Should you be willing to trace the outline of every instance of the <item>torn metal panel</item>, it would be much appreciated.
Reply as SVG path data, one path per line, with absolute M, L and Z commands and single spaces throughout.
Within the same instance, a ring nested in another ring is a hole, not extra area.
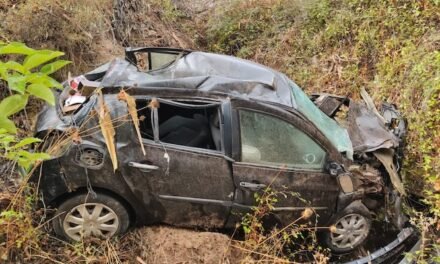
M 97 95 L 95 94 L 90 96 L 87 101 L 80 106 L 73 114 L 69 115 L 62 115 L 60 105 L 51 106 L 47 104 L 40 113 L 39 113 L 35 129 L 36 133 L 53 130 L 57 130 L 64 131 L 72 126 L 77 127 L 81 126 L 88 115 L 95 105 L 97 101 Z M 61 96 L 57 94 L 56 97 L 57 102 Z
M 370 96 L 363 87 L 362 87 L 360 92 L 361 96 L 366 104 L 367 108 L 371 111 L 374 112 L 379 119 L 384 123 L 385 123 L 385 119 L 384 118 L 378 111 L 371 97 Z
M 370 110 L 363 104 L 351 101 L 349 106 L 348 119 L 348 132 L 355 152 L 371 152 L 383 148 L 393 148 L 399 146 L 399 139 L 395 136 L 386 128 L 384 123 L 374 112 Z
M 260 65 L 227 56 L 221 55 L 198 52 L 193 52 L 182 58 L 166 68 L 159 70 L 145 73 L 138 71 L 137 67 L 126 60 L 118 59 L 113 60 L 101 82 L 101 87 L 139 87 L 145 89 L 149 87 L 173 87 L 181 89 L 196 89 L 252 98 L 282 104 L 294 108 L 295 104 L 292 100 L 290 86 L 283 77 L 282 74 Z
M 347 262 L 344 264 L 355 264 L 386 263 L 397 263 L 402 254 L 403 249 L 412 245 L 417 249 L 420 245 L 419 246 L 417 242 L 416 246 L 412 243 L 418 233 L 411 226 L 400 231 L 396 239 L 384 247 L 380 248 L 375 251 L 368 254 L 368 256 Z M 407 264 L 414 263 L 416 262 L 407 256 L 399 264 Z M 415 252 L 415 250 L 411 250 L 411 252 Z
M 402 182 L 398 174 L 397 169 L 395 166 L 393 158 L 394 156 L 394 150 L 392 149 L 380 149 L 373 152 L 373 153 L 377 159 L 381 161 L 388 173 L 390 177 L 390 179 L 394 187 L 400 194 L 405 195 L 406 195 L 406 193 Z
M 349 167 L 349 171 L 354 177 L 355 184 L 356 186 L 356 190 L 362 190 L 365 194 L 375 193 L 379 193 L 383 191 L 383 187 L 384 185 L 382 176 L 379 171 L 368 164 L 365 164 L 361 166 L 357 165 L 353 165 Z

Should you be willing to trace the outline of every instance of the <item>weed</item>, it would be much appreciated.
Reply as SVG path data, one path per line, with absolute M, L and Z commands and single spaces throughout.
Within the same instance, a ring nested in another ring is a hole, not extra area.
M 252 209 L 252 213 L 248 213 L 242 218 L 241 227 L 245 234 L 245 239 L 241 242 L 237 242 L 232 245 L 244 253 L 244 262 L 260 262 L 289 263 L 293 261 L 321 263 L 327 263 L 331 252 L 319 246 L 316 234 L 317 226 L 311 220 L 316 213 L 311 208 L 307 207 L 303 210 L 298 218 L 282 228 L 276 227 L 271 227 L 266 231 L 265 221 L 272 216 L 274 207 L 278 201 L 279 196 L 287 197 L 292 195 L 291 199 L 297 199 L 302 200 L 298 193 L 287 193 L 275 191 L 268 187 L 261 193 L 256 193 L 255 198 L 257 205 Z

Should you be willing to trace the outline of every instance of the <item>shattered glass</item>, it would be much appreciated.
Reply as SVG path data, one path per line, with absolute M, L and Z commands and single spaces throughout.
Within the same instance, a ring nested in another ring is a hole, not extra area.
M 338 125 L 336 121 L 332 119 L 321 111 L 308 97 L 294 82 L 290 81 L 290 83 L 292 90 L 292 95 L 296 103 L 297 110 L 303 114 L 323 133 L 338 150 L 340 153 L 345 152 L 349 159 L 353 159 L 353 149 L 351 141 L 347 130 Z

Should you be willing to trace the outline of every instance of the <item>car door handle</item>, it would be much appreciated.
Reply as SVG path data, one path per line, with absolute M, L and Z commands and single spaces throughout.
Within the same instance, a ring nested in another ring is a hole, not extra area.
M 258 183 L 244 182 L 240 182 L 239 186 L 245 189 L 248 189 L 252 191 L 257 191 L 266 188 L 266 186 L 267 185 Z
M 132 167 L 140 169 L 142 171 L 148 172 L 149 171 L 153 170 L 157 170 L 160 168 L 157 166 L 153 165 L 145 164 L 134 162 L 129 162 L 129 166 Z

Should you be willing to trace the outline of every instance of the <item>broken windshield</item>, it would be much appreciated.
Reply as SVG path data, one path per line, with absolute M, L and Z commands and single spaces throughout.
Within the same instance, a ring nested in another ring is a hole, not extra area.
M 349 159 L 353 159 L 353 150 L 351 141 L 348 134 L 347 130 L 338 125 L 336 121 L 332 119 L 321 111 L 308 97 L 293 81 L 289 80 L 290 85 L 292 90 L 292 99 L 296 104 L 296 109 L 309 119 L 330 141 L 337 149 L 340 152 L 345 152 Z

